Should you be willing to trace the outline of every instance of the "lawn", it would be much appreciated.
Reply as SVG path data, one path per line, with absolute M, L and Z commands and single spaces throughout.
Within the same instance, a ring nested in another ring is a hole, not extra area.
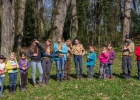
M 8 82 L 9 82 L 7 74 L 6 75 L 5 84 L 5 88 L 4 93 L 5 97 L 0 100 L 4 100 L 49 100 L 136 100 L 140 99 L 140 83 L 137 79 L 137 68 L 136 64 L 135 57 L 134 57 L 132 73 L 132 77 L 130 80 L 126 80 L 121 77 L 120 73 L 122 72 L 121 65 L 121 54 L 120 52 L 115 55 L 117 55 L 115 61 L 113 68 L 114 78 L 114 79 L 105 80 L 97 78 L 99 70 L 99 61 L 98 59 L 95 68 L 95 77 L 91 80 L 90 80 L 86 78 L 86 74 L 85 57 L 83 60 L 84 69 L 83 72 L 84 75 L 82 76 L 85 77 L 81 80 L 76 80 L 75 77 L 75 71 L 74 64 L 72 61 L 71 75 L 72 77 L 70 81 L 66 81 L 62 83 L 60 82 L 56 82 L 55 75 L 55 71 L 56 71 L 55 67 L 55 63 L 53 63 L 53 66 L 51 72 L 51 76 L 50 85 L 46 85 L 45 87 L 41 87 L 35 88 L 32 86 L 31 73 L 31 68 L 29 71 L 29 82 L 27 91 L 24 92 L 20 91 L 19 87 L 18 85 L 16 94 L 12 95 L 9 94 L 8 89 Z M 19 84 L 19 79 L 18 77 L 18 83 L 16 84 Z

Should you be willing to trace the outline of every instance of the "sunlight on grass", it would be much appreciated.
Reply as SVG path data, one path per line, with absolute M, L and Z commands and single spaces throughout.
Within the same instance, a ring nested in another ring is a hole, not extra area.
M 72 61 L 71 71 L 71 75 L 72 77 L 70 81 L 66 81 L 62 83 L 58 82 L 56 82 L 55 77 L 56 79 L 55 74 L 56 70 L 55 67 L 55 63 L 53 63 L 53 66 L 51 72 L 51 78 L 50 85 L 45 85 L 47 86 L 43 87 L 34 88 L 31 83 L 32 83 L 31 76 L 31 68 L 29 71 L 29 82 L 27 91 L 23 92 L 20 91 L 18 86 L 17 91 L 18 92 L 14 95 L 10 95 L 8 91 L 8 87 L 7 87 L 9 80 L 8 81 L 8 77 L 6 74 L 5 85 L 6 86 L 4 92 L 5 98 L 0 99 L 3 100 L 28 100 L 63 100 L 61 99 L 68 100 L 74 100 L 78 99 L 91 100 L 113 100 L 111 99 L 118 100 L 138 100 L 140 97 L 140 92 L 139 94 L 140 88 L 140 82 L 138 82 L 137 77 L 137 68 L 135 58 L 134 56 L 133 63 L 132 77 L 130 80 L 126 80 L 121 77 L 120 74 L 122 72 L 121 65 L 121 53 L 117 53 L 117 58 L 116 56 L 115 62 L 113 68 L 114 75 L 114 79 L 105 80 L 101 79 L 97 79 L 98 74 L 99 70 L 99 59 L 97 62 L 95 68 L 95 77 L 91 80 L 90 80 L 86 78 L 86 74 L 85 57 L 83 63 L 84 71 L 83 69 L 84 76 L 83 74 L 84 78 L 81 80 L 75 80 L 75 71 L 74 64 Z M 18 84 L 19 82 L 19 77 L 18 79 Z

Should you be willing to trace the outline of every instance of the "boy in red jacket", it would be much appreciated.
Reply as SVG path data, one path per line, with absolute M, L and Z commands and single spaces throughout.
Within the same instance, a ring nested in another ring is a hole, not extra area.
M 139 44 L 136 48 L 135 53 L 137 57 L 136 60 L 137 60 L 138 72 L 138 79 L 140 82 L 140 46 Z

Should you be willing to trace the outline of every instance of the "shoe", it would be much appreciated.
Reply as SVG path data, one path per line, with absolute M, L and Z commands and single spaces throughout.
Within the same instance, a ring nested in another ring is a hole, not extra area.
M 23 88 L 21 88 L 21 91 L 25 91 L 25 89 Z
M 39 87 L 38 86 L 35 82 L 33 86 L 35 87 Z
M 48 85 L 51 83 L 47 82 L 45 83 Z
M 40 82 L 39 85 L 43 87 L 46 85 Z
M 82 79 L 82 76 L 79 76 L 79 79 Z
M 61 78 L 61 82 L 64 82 L 64 78 Z
M 57 82 L 60 82 L 60 80 L 61 79 L 57 78 Z
M 13 90 L 12 86 L 9 86 L 9 93 L 12 94 L 13 94 Z
M 111 76 L 109 78 L 111 79 L 115 77 Z
M 16 91 L 16 86 L 13 86 L 13 92 L 15 95 Z
M 99 79 L 103 78 L 102 74 L 101 76 L 100 74 Z
M 106 79 L 109 79 L 111 77 L 107 75 L 106 74 Z
M 76 80 L 79 80 L 79 76 L 76 76 Z

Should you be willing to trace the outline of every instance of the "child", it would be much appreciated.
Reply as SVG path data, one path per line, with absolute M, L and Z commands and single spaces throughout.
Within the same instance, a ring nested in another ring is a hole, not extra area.
M 90 44 L 89 49 L 90 51 L 87 56 L 87 60 L 86 64 L 87 68 L 87 76 L 88 78 L 92 78 L 94 74 L 94 68 L 96 60 L 96 58 L 95 47 L 91 45 Z
M 137 60 L 138 72 L 138 79 L 140 82 L 140 46 L 139 44 L 136 48 L 135 53 L 137 57 L 136 60 Z
M 56 74 L 57 72 L 57 81 L 61 81 L 61 83 L 64 79 L 64 68 L 65 62 L 67 58 L 66 55 L 68 51 L 67 45 L 65 44 L 63 38 L 61 37 L 56 38 L 58 39 L 56 43 L 54 45 L 54 52 L 56 55 L 55 59 L 56 63 L 57 70 Z
M 16 93 L 16 85 L 18 73 L 18 70 L 19 66 L 17 62 L 16 57 L 14 52 L 13 51 L 10 55 L 8 62 L 7 60 L 6 68 L 8 72 L 10 82 L 9 85 L 9 90 L 10 94 Z
M 28 81 L 28 68 L 30 67 L 29 64 L 28 60 L 26 58 L 26 53 L 24 53 L 22 52 L 20 56 L 21 56 L 21 58 L 18 62 L 20 70 L 20 79 L 21 77 L 20 82 L 20 88 L 23 92 L 24 91 L 26 90 L 26 86 Z
M 108 63 L 109 55 L 107 51 L 107 48 L 105 47 L 103 47 L 102 52 L 99 57 L 100 61 L 100 74 L 99 78 L 105 77 L 103 78 L 106 79 L 107 72 L 108 68 Z
M 73 47 L 72 48 L 72 54 L 74 55 L 74 59 L 76 74 L 76 78 L 77 80 L 82 78 L 83 67 L 82 62 L 83 55 L 85 54 L 85 50 L 82 44 L 81 44 L 79 39 L 77 38 L 75 38 Z M 80 71 L 79 72 L 79 70 L 80 70 Z
M 65 63 L 65 70 L 64 74 L 65 72 L 64 79 L 66 80 L 70 80 L 70 75 L 71 61 L 71 56 L 70 58 L 72 47 L 72 42 L 69 38 L 66 42 L 66 44 L 68 48 L 67 59 Z
M 113 78 L 112 73 L 112 66 L 114 62 L 115 56 L 115 51 L 113 49 L 111 44 L 109 44 L 108 47 L 109 58 L 108 63 L 108 73 L 107 78 Z
M 5 76 L 6 69 L 5 64 L 5 62 L 4 62 L 6 58 L 2 55 L 0 55 L 0 97 L 3 97 L 3 93 L 2 95 L 4 86 L 3 84 Z

